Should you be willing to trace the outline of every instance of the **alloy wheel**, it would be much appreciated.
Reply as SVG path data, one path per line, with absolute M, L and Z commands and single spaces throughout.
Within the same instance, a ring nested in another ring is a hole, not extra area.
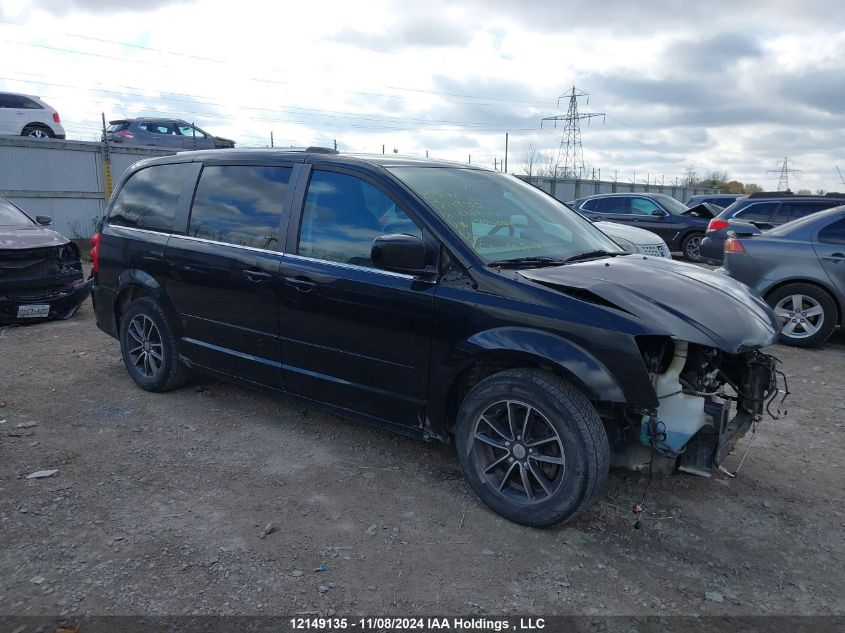
M 774 311 L 781 321 L 783 334 L 788 337 L 798 339 L 807 338 L 816 334 L 822 327 L 824 323 L 824 311 L 820 303 L 812 297 L 801 294 L 794 294 L 782 298 L 775 306 Z
M 692 236 L 687 240 L 685 248 L 685 254 L 689 259 L 697 261 L 700 257 L 700 249 L 702 240 L 702 236 Z
M 530 405 L 514 400 L 503 400 L 490 405 L 479 417 L 475 424 L 472 449 L 479 474 L 498 494 L 516 503 L 531 505 L 546 501 L 559 489 L 565 474 L 565 457 L 561 437 L 548 419 L 539 411 Z
M 136 370 L 143 375 L 149 378 L 155 377 L 161 369 L 163 361 L 163 345 L 159 329 L 149 317 L 143 314 L 138 314 L 130 322 L 128 327 L 129 343 L 134 346 L 129 349 L 129 355 Z
M 34 128 L 29 132 L 28 136 L 32 138 L 49 138 L 49 135 L 43 130 L 39 128 Z

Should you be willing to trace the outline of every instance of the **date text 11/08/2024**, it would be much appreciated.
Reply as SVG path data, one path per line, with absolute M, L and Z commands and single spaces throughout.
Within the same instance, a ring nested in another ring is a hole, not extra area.
M 290 618 L 291 628 L 295 630 L 320 630 L 324 631 L 350 629 L 371 630 L 462 631 L 470 631 L 481 632 L 485 631 L 534 630 L 545 629 L 545 618 L 519 618 L 515 621 L 501 619 L 446 617 L 360 617 L 356 618 L 334 617 L 325 618 L 305 617 Z

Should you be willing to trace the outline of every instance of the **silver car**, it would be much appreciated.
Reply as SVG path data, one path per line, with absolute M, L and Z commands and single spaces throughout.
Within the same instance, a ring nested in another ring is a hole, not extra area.
M 665 241 L 653 232 L 617 223 L 602 221 L 598 221 L 593 224 L 610 237 L 615 243 L 628 252 L 641 254 L 656 257 L 672 258 L 670 250 Z
M 764 232 L 752 224 L 738 220 L 730 220 L 729 238 L 725 241 L 723 267 L 720 271 L 746 284 L 759 292 L 779 317 L 782 325 L 781 342 L 796 346 L 807 347 L 823 343 L 843 320 L 845 309 L 845 204 L 790 222 Z

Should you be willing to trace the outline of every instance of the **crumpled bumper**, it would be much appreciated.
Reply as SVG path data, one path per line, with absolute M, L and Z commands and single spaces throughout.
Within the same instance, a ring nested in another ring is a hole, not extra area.
M 71 315 L 89 295 L 94 279 L 80 279 L 77 283 L 56 289 L 45 289 L 42 293 L 37 289 L 27 292 L 6 292 L 0 288 L 0 324 L 41 322 L 45 320 L 65 318 Z M 19 318 L 19 306 L 49 305 L 49 311 L 47 316 Z

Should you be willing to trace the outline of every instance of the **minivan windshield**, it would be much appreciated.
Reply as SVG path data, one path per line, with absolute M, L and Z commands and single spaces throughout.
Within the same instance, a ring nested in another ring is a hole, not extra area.
M 607 254 L 616 255 L 626 254 L 612 240 L 584 218 L 553 198 L 521 180 L 501 173 L 457 167 L 401 167 L 388 168 L 419 196 L 487 263 L 509 260 L 522 260 L 528 264 L 545 265 Z

